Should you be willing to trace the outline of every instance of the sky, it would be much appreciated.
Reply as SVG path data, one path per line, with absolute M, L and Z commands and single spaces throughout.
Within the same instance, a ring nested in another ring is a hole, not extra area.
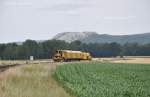
M 99 33 L 100 34 L 123 35 L 130 34 L 134 34 L 150 32 L 150 0 L 0 0 L 0 43 L 3 43 L 19 41 L 23 41 L 27 39 L 40 40 L 50 39 L 55 35 L 58 33 L 63 32 L 79 32 L 86 31 L 90 32 L 90 31 Z

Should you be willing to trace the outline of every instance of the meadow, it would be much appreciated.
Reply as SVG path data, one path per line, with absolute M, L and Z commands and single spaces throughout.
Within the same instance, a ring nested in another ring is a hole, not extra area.
M 135 64 L 111 63 L 100 63 L 96 62 L 98 63 L 88 63 L 90 64 L 84 63 L 75 63 L 77 64 L 71 63 L 66 65 L 62 65 L 57 68 L 55 73 L 54 76 L 54 77 L 62 87 L 64 87 L 66 91 L 67 91 L 71 94 L 77 97 L 150 97 L 150 65 L 139 64 Z
M 56 81 L 52 78 L 52 75 L 55 69 L 55 68 L 54 64 L 40 63 L 38 64 L 29 64 L 12 68 L 4 72 L 0 73 L 0 97 L 70 97 L 70 96 L 63 88 L 58 85 Z

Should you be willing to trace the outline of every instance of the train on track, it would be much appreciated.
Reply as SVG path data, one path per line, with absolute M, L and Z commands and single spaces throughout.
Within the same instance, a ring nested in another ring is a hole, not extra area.
M 77 60 L 77 61 L 84 60 L 91 60 L 92 58 L 90 54 L 91 53 L 79 51 L 65 50 L 57 50 L 54 55 L 53 58 L 54 62 L 65 62 Z

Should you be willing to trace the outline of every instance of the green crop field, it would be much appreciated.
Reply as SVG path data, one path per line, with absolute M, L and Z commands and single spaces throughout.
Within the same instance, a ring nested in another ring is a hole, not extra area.
M 138 64 L 124 64 L 104 63 L 93 63 L 85 65 L 87 64 L 85 63 L 81 63 L 77 64 L 74 64 L 62 65 L 58 67 L 56 71 L 54 76 L 57 81 L 71 94 L 77 97 L 150 97 L 150 65 Z

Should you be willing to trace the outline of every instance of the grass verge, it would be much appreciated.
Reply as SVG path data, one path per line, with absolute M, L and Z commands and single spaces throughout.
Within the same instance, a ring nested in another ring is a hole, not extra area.
M 52 74 L 51 69 L 51 65 L 35 64 L 37 65 L 33 64 L 35 65 L 23 66 L 19 68 L 18 67 L 16 74 L 5 79 L 1 80 L 0 81 L 0 97 L 71 97 L 62 89 L 64 88 L 59 87 L 55 81 L 51 76 Z

